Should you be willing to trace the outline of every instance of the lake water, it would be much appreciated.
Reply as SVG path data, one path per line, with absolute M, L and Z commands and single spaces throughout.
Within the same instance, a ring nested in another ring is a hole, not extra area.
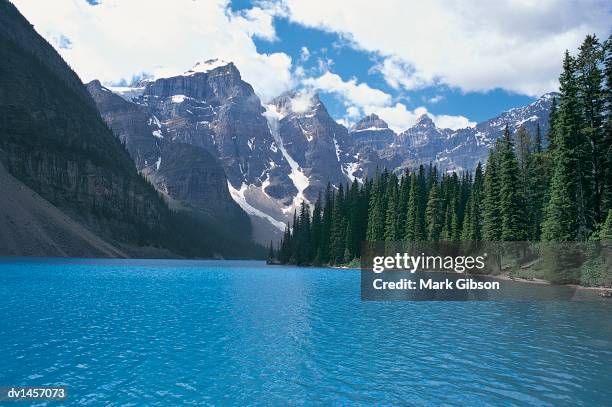
M 69 404 L 100 405 L 106 403 L 168 406 L 183 403 L 222 405 L 364 404 L 403 405 L 447 404 L 456 405 L 610 405 L 612 398 L 612 302 L 361 302 L 359 271 L 266 266 L 262 262 L 119 260 L 0 260 L 0 385 L 67 385 Z

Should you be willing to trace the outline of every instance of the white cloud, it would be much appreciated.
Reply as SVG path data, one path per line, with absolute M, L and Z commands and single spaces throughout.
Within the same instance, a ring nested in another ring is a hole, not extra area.
M 434 79 L 431 75 L 427 76 L 422 73 L 416 72 L 412 66 L 404 62 L 400 59 L 396 57 L 388 57 L 380 64 L 375 67 L 375 70 L 379 71 L 384 77 L 387 83 L 396 90 L 402 88 L 413 90 L 420 89 L 430 85 L 434 84 Z
M 394 102 L 390 95 L 365 83 L 360 83 L 354 78 L 345 81 L 337 74 L 328 71 L 316 78 L 307 78 L 302 81 L 303 85 L 316 90 L 333 94 L 346 106 L 346 114 L 342 122 L 351 123 L 367 114 L 374 113 L 386 121 L 390 128 L 397 132 L 401 132 L 412 126 L 421 115 L 428 114 L 438 127 L 456 129 L 475 125 L 464 116 L 437 115 L 429 114 L 425 107 L 418 107 L 413 110 L 408 109 L 404 103 Z
M 305 46 L 302 46 L 301 48 L 300 57 L 301 61 L 305 62 L 306 61 L 310 58 L 310 53 L 309 49 Z
M 353 78 L 347 81 L 345 81 L 337 74 L 328 71 L 317 78 L 306 78 L 303 82 L 304 85 L 320 90 L 336 94 L 345 99 L 347 103 L 361 106 L 370 105 L 385 105 L 391 102 L 391 96 L 380 90 L 372 88 L 368 85 L 364 83 L 357 83 L 357 80 Z
M 563 51 L 576 48 L 587 33 L 596 33 L 601 37 L 607 37 L 611 19 L 609 0 L 472 0 L 468 1 L 452 0 L 382 0 L 374 3 L 370 0 L 354 0 L 350 2 L 319 0 L 282 0 L 287 14 L 293 22 L 338 33 L 352 46 L 381 55 L 384 61 L 377 67 L 391 86 L 411 89 L 441 83 L 467 91 L 484 91 L 499 88 L 534 96 L 556 89 Z
M 427 100 L 428 103 L 435 104 L 440 102 L 444 100 L 445 98 L 445 96 L 441 95 L 435 95 Z
M 431 113 L 423 106 L 410 110 L 403 103 L 397 103 L 392 106 L 367 106 L 364 110 L 365 114 L 375 113 L 381 118 L 396 132 L 401 132 L 414 125 L 419 117 L 426 114 L 430 117 L 438 128 L 445 128 L 456 129 L 468 127 L 473 127 L 476 123 L 471 121 L 463 116 L 435 115 Z
M 437 127 L 442 128 L 449 128 L 454 130 L 469 127 L 473 127 L 478 123 L 470 121 L 470 120 L 463 116 L 439 115 L 431 115 L 433 120 Z
M 150 72 L 156 75 L 168 75 L 181 73 L 192 67 L 195 61 L 217 58 L 235 62 L 243 77 L 264 100 L 270 99 L 293 86 L 291 57 L 283 53 L 262 54 L 257 52 L 253 37 L 274 41 L 276 37 L 272 17 L 280 11 L 272 4 L 267 4 L 234 14 L 228 7 L 228 0 L 193 1 L 189 0 L 161 1 L 134 0 L 130 1 L 106 0 L 95 6 L 88 5 L 85 1 L 61 0 L 46 2 L 35 0 L 13 0 L 17 7 L 34 26 L 38 32 L 53 43 L 61 54 L 85 82 L 94 79 L 99 79 L 104 82 L 114 82 L 123 78 L 128 79 L 141 72 Z M 71 47 L 61 47 L 58 38 L 65 38 L 64 43 Z
M 358 107 L 354 106 L 348 106 L 346 110 L 346 116 L 351 119 L 357 119 L 361 118 L 362 114 L 361 110 Z
M 305 92 L 300 92 L 295 95 L 290 101 L 290 107 L 292 112 L 300 114 L 300 113 L 304 113 L 310 110 L 313 106 L 313 98 L 314 94 L 312 92 L 304 91 Z
M 317 58 L 317 67 L 320 73 L 321 72 L 325 72 L 329 70 L 333 66 L 334 62 L 332 59 L 328 58 Z

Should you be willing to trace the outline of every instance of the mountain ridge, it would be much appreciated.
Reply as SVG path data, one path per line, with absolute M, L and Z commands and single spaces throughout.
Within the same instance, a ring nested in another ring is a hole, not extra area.
M 399 133 L 394 132 L 377 114 L 367 115 L 348 129 L 333 119 L 316 93 L 303 89 L 288 91 L 264 104 L 248 84 L 242 80 L 238 69 L 233 63 L 210 60 L 201 72 L 189 71 L 185 74 L 148 81 L 140 95 L 130 99 L 161 121 L 161 134 L 173 140 L 200 146 L 217 156 L 228 176 L 228 187 L 233 198 L 250 215 L 253 224 L 267 223 L 273 230 L 253 232 L 275 240 L 302 200 L 312 203 L 329 182 L 334 185 L 363 179 L 383 167 L 400 171 L 431 163 L 446 171 L 473 170 L 479 161 L 484 161 L 489 150 L 507 123 L 514 133 L 522 124 L 532 132 L 538 124 L 544 134 L 547 130 L 551 95 L 545 95 L 527 106 L 511 109 L 491 119 L 463 129 L 454 130 L 438 128 L 429 115 L 421 115 L 413 126 Z

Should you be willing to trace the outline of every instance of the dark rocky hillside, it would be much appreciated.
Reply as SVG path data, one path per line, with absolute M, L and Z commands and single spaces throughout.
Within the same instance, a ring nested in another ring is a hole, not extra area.
M 0 143 L 3 162 L 8 171 L 55 205 L 75 216 L 95 230 L 118 240 L 128 242 L 154 243 L 156 233 L 170 213 L 155 191 L 138 175 L 128 154 L 100 118 L 91 99 L 75 74 L 61 59 L 49 44 L 44 41 L 10 3 L 3 0 L 0 4 L 0 37 L 2 41 L 0 52 Z

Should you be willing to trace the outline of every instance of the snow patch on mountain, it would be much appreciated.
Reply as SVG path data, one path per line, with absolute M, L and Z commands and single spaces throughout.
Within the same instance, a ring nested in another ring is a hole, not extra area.
M 336 157 L 338 162 L 340 162 L 341 150 L 341 149 L 337 140 L 335 136 L 334 136 L 333 140 L 335 148 Z
M 188 97 L 185 95 L 180 94 L 178 95 L 173 95 L 171 98 L 172 103 L 180 104 L 181 103 L 185 101 Z
M 211 59 L 204 61 L 199 61 L 189 70 L 182 75 L 185 76 L 189 76 L 193 75 L 197 73 L 208 73 L 217 68 L 229 65 L 232 62 L 225 61 L 221 59 Z
M 368 128 L 352 130 L 356 133 L 358 132 L 373 131 L 387 131 L 390 129 L 387 127 L 368 127 Z
M 234 200 L 244 211 L 251 215 L 263 218 L 270 222 L 273 226 L 282 231 L 285 229 L 285 224 L 282 222 L 275 219 L 271 216 L 254 207 L 248 203 L 244 193 L 248 190 L 248 186 L 243 182 L 239 190 L 234 187 L 228 179 L 227 183 L 229 191 L 231 196 Z
M 343 172 L 352 183 L 356 180 L 361 184 L 363 184 L 363 179 L 354 175 L 354 173 L 358 170 L 360 165 L 359 162 L 350 162 L 352 163 L 347 163 L 342 166 L 342 170 Z
M 283 210 L 284 211 L 289 211 L 300 204 L 303 201 L 309 202 L 303 193 L 310 184 L 310 180 L 304 173 L 298 164 L 285 149 L 283 141 L 280 136 L 279 131 L 279 120 L 283 117 L 282 113 L 278 111 L 275 105 L 270 104 L 265 107 L 264 117 L 268 120 L 268 125 L 271 133 L 278 148 L 289 165 L 291 171 L 288 176 L 292 181 L 298 192 L 293 199 L 293 204 Z

